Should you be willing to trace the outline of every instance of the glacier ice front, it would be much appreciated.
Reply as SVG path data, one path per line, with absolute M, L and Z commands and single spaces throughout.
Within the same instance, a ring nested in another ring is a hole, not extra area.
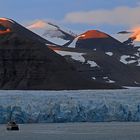
M 35 123 L 58 122 L 94 122 L 117 121 L 140 121 L 140 96 L 139 89 L 129 89 L 125 90 L 100 90 L 66 91 L 0 91 L 0 123 L 7 123 L 11 119 L 16 121 L 19 123 Z

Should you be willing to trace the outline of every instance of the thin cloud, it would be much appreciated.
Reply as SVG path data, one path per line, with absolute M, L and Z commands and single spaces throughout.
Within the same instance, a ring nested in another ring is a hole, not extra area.
M 140 6 L 138 6 L 133 8 L 129 7 L 118 7 L 114 9 L 108 10 L 101 9 L 101 10 L 86 11 L 82 11 L 78 12 L 68 13 L 64 18 L 63 22 L 68 23 L 74 23 L 91 24 L 102 24 L 119 25 L 124 25 L 131 26 L 129 27 L 135 26 L 140 24 Z

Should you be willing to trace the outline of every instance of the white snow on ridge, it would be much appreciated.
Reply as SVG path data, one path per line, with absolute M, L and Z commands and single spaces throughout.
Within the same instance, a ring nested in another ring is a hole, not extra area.
M 66 36 L 65 35 L 63 32 L 62 33 L 59 27 L 51 23 L 44 21 L 40 20 L 26 27 L 27 28 L 31 30 L 33 32 L 37 34 L 47 40 L 54 43 L 59 45 L 63 45 L 69 41 L 69 40 L 62 39 Z
M 35 22 L 28 26 L 26 27 L 29 29 L 40 29 L 53 30 L 57 30 L 58 28 L 53 25 L 52 24 L 42 20 L 39 20 Z
M 113 56 L 113 53 L 111 52 L 105 52 L 105 54 L 109 56 Z
M 59 33 L 56 31 L 56 33 L 55 33 L 56 36 L 54 36 L 52 34 L 48 34 L 48 35 L 43 35 L 44 34 L 44 29 L 30 29 L 33 32 L 39 35 L 38 35 L 51 42 L 55 43 L 55 44 L 58 44 L 58 45 L 63 45 L 68 42 L 68 40 L 65 40 L 61 38 L 61 34 L 60 35 L 59 34 L 56 34 Z M 52 32 L 55 32 L 55 31 L 53 31 L 53 29 L 52 29 Z M 53 36 L 53 37 L 52 37 Z
M 68 47 L 73 48 L 77 47 L 76 46 L 77 40 L 78 42 L 79 37 L 84 37 L 86 35 L 82 34 L 84 35 L 79 35 L 76 37 L 75 38 L 72 42 Z
M 122 55 L 120 59 L 121 62 L 125 64 L 131 64 L 137 62 L 137 60 L 125 60 L 129 58 L 130 58 L 134 59 L 135 57 L 128 55 Z
M 90 67 L 99 67 L 95 61 L 89 61 L 88 59 L 87 64 L 90 64 Z
M 78 37 L 76 37 L 68 47 L 71 48 L 75 48 L 76 46 L 76 42 L 78 41 Z
M 84 53 L 80 53 L 74 52 L 63 51 L 55 50 L 55 52 L 62 56 L 71 56 L 71 58 L 77 61 L 84 63 L 85 62 L 85 58 L 81 55 L 84 55 Z
M 43 37 L 49 41 L 59 45 L 63 45 L 68 42 L 70 42 L 61 38 L 55 37 Z

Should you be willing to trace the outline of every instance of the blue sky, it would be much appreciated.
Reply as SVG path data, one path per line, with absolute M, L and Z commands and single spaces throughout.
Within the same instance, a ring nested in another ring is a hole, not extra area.
M 42 20 L 40 19 L 52 21 L 60 25 L 70 29 L 74 31 L 84 31 L 90 29 L 99 29 L 109 33 L 113 33 L 118 31 L 128 29 L 139 24 L 140 24 L 140 20 L 136 19 L 138 15 L 140 19 L 139 12 L 140 14 L 140 0 L 0 0 L 1 4 L 0 5 L 0 16 L 2 17 L 6 17 L 11 18 L 21 23 L 26 23 L 37 20 Z M 119 10 L 121 11 L 123 12 L 119 12 Z

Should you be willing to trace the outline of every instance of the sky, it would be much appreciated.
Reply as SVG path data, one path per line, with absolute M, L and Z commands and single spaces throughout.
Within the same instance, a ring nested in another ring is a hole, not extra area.
M 129 30 L 135 27 L 140 25 L 140 0 L 0 0 L 0 17 L 5 17 L 10 18 L 24 25 L 29 24 L 37 20 L 44 20 L 52 22 L 66 28 L 76 32 L 81 32 L 92 29 L 96 29 L 104 31 L 108 33 L 114 33 L 118 32 L 122 30 Z

